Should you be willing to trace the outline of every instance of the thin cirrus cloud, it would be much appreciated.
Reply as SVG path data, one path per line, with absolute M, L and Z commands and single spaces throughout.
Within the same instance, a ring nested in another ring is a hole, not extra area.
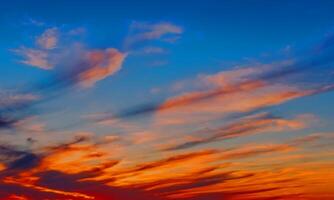
M 212 129 L 208 129 L 198 131 L 197 134 L 208 136 L 206 137 L 198 138 L 178 144 L 161 148 L 166 151 L 174 150 L 181 150 L 191 148 L 196 146 L 229 139 L 256 134 L 267 132 L 281 132 L 287 130 L 296 130 L 304 128 L 306 126 L 303 121 L 307 120 L 303 117 L 300 117 L 293 120 L 288 120 L 273 116 L 267 113 L 262 114 L 258 114 L 246 117 L 245 118 L 227 125 L 218 128 Z
M 2 91 L 0 94 L 0 109 L 4 108 L 9 107 L 16 104 L 22 104 L 27 103 L 31 101 L 37 100 L 39 98 L 37 95 L 31 94 L 18 94 L 13 92 L 7 91 L 8 92 Z
M 126 49 L 130 48 L 135 45 L 142 42 L 153 40 L 174 41 L 173 38 L 177 37 L 178 38 L 183 32 L 183 28 L 177 25 L 167 22 L 154 23 L 140 22 L 133 22 L 130 26 L 130 31 L 129 36 L 125 39 L 124 44 Z
M 138 50 L 132 52 L 132 54 L 139 55 L 149 55 L 166 54 L 167 52 L 167 50 L 161 47 L 155 46 L 148 46 L 141 48 Z
M 231 96 L 235 95 L 238 101 L 247 100 L 244 105 L 245 109 L 240 111 L 248 111 L 263 108 L 280 104 L 293 99 L 328 92 L 333 89 L 333 82 L 326 80 L 331 80 L 333 74 L 328 71 L 332 68 L 328 67 L 333 63 L 333 40 L 328 39 L 313 46 L 306 52 L 296 58 L 257 66 L 233 69 L 229 71 L 222 71 L 212 75 L 202 75 L 193 82 L 200 82 L 200 88 L 195 91 L 185 93 L 160 102 L 145 104 L 133 107 L 109 116 L 109 118 L 116 117 L 125 118 L 138 116 L 144 114 L 180 109 L 181 114 L 183 107 L 195 108 L 194 111 L 202 112 L 201 105 L 207 105 L 203 108 L 212 108 L 212 110 L 217 110 L 217 105 L 219 110 L 232 107 L 216 102 L 224 98 L 228 100 Z M 247 98 L 254 98 L 254 103 L 263 102 L 256 106 L 248 102 Z M 308 85 L 302 84 L 306 81 L 310 81 Z M 317 73 L 313 72 L 317 68 Z M 264 99 L 263 95 L 268 95 Z
M 13 51 L 23 57 L 23 60 L 20 61 L 21 63 L 35 67 L 46 70 L 49 70 L 53 68 L 53 64 L 51 63 L 50 63 L 48 51 L 47 53 L 45 50 L 34 49 L 32 48 L 22 47 Z

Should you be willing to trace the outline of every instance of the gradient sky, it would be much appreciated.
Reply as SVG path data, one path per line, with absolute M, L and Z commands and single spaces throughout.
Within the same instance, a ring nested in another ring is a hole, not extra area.
M 14 0 L 0 3 L 0 16 L 0 200 L 81 200 L 85 199 L 108 200 L 263 200 L 271 199 L 299 200 L 334 200 L 334 148 L 333 104 L 334 98 L 334 1 L 243 0 L 227 1 L 222 0 L 174 1 L 62 1 Z

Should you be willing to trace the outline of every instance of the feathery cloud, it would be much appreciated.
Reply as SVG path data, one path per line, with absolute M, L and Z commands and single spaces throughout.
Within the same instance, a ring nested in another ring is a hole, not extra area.
M 40 68 L 40 69 L 49 70 L 53 68 L 53 66 L 49 59 L 49 53 L 44 50 L 35 49 L 31 48 L 21 47 L 21 48 L 14 50 L 14 52 L 22 56 L 24 58 L 20 62 L 24 64 Z
M 125 40 L 125 45 L 127 48 L 140 42 L 151 40 L 165 39 L 165 41 L 168 40 L 168 36 L 178 36 L 183 33 L 183 31 L 182 27 L 173 24 L 168 22 L 153 23 L 137 22 L 133 22 L 130 27 L 130 34 Z

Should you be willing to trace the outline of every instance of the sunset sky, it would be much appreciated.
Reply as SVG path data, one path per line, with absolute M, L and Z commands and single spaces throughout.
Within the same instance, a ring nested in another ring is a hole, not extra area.
M 0 3 L 0 200 L 273 200 L 334 200 L 334 37 L 334 1 L 318 0 L 229 0 L 165 1 L 133 0 L 111 1 L 95 0 L 69 1 L 9 0 Z

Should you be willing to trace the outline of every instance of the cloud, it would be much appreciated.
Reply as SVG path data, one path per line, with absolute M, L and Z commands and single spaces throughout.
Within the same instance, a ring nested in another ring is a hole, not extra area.
M 298 118 L 295 120 L 288 120 L 266 114 L 260 114 L 247 117 L 236 122 L 214 129 L 205 130 L 199 131 L 204 135 L 209 135 L 208 137 L 202 138 L 198 138 L 175 145 L 173 145 L 163 148 L 163 150 L 178 150 L 190 148 L 199 145 L 215 142 L 228 139 L 244 136 L 266 132 L 275 132 L 287 130 L 291 129 L 292 130 L 300 129 L 305 127 L 305 124 L 303 122 L 303 118 Z
M 130 139 L 131 143 L 136 144 L 141 144 L 150 142 L 155 141 L 159 139 L 159 135 L 155 133 L 147 131 L 141 131 L 139 132 L 135 132 L 131 134 Z
M 116 49 L 112 48 L 109 48 L 102 51 L 101 50 L 91 51 L 87 52 L 88 64 L 89 66 L 78 74 L 78 81 L 84 86 L 88 87 L 93 85 L 98 81 L 103 79 L 115 73 L 120 70 L 124 60 L 126 56 L 126 54 L 120 52 Z
M 205 85 L 213 86 L 218 87 L 226 87 L 240 83 L 243 83 L 253 79 L 251 78 L 254 77 L 265 72 L 267 70 L 266 67 L 270 69 L 271 66 L 261 65 L 257 66 L 250 67 L 252 66 L 250 66 L 237 68 L 229 70 L 223 71 L 221 71 L 217 73 L 209 75 L 205 75 L 201 74 L 198 79 Z
M 54 49 L 56 47 L 58 40 L 58 29 L 54 27 L 55 28 L 50 28 L 45 30 L 38 38 L 37 36 L 36 43 L 40 48 L 45 49 Z
M 18 195 L 12 194 L 14 195 L 10 195 L 9 198 L 8 196 L 9 200 L 27 200 L 29 199 L 24 196 Z
M 8 178 L 3 181 L 6 184 L 17 184 L 21 186 L 21 187 L 30 188 L 34 190 L 46 193 L 52 193 L 63 196 L 68 196 L 76 198 L 91 199 L 96 199 L 92 196 L 91 196 L 76 192 L 69 192 L 53 189 L 40 186 L 32 185 L 34 184 L 24 183 L 20 182 L 14 179 L 13 179 Z
M 211 174 L 203 176 L 204 177 L 198 177 L 198 173 L 197 176 L 191 177 L 186 177 L 192 180 L 188 182 L 184 182 L 180 181 L 180 183 L 177 183 L 178 180 L 173 180 L 175 181 L 171 186 L 155 189 L 153 190 L 156 192 L 162 193 L 170 195 L 171 194 L 176 193 L 179 191 L 198 188 L 212 185 L 220 183 L 231 180 L 244 179 L 244 178 L 252 176 L 252 174 L 239 175 L 239 176 L 234 174 L 230 172 L 220 172 L 222 173 L 218 173 L 211 175 Z
M 163 114 L 170 114 L 166 111 L 170 110 L 171 117 L 175 117 L 178 113 L 193 112 L 197 113 L 214 112 L 222 114 L 239 112 L 247 112 L 272 106 L 281 104 L 290 100 L 302 97 L 319 94 L 333 90 L 333 83 L 323 82 L 319 81 L 309 85 L 301 84 L 305 79 L 299 80 L 295 77 L 289 77 L 296 74 L 303 77 L 312 76 L 312 73 L 307 72 L 308 69 L 305 70 L 305 75 L 300 67 L 298 62 L 288 61 L 277 64 L 260 66 L 260 68 L 253 68 L 237 69 L 236 71 L 220 72 L 215 75 L 210 75 L 206 76 L 202 75 L 196 81 L 201 83 L 200 88 L 196 91 L 189 92 L 173 97 L 161 102 L 146 104 L 131 108 L 109 116 L 121 118 L 132 117 L 144 114 L 153 113 L 157 112 Z M 187 118 L 187 116 L 182 115 L 178 118 Z M 281 65 L 279 69 L 276 68 Z
M 16 129 L 21 128 L 21 124 L 33 115 L 33 112 L 28 109 L 29 106 L 36 102 L 40 99 L 40 96 L 32 94 L 33 93 L 23 93 L 11 91 L 3 91 L 1 92 L 0 93 L 0 129 Z
M 4 109 L 7 107 L 16 106 L 14 105 L 22 104 L 26 104 L 33 101 L 37 100 L 39 98 L 37 95 L 26 93 L 28 94 L 22 94 L 10 92 L 2 91 L 4 92 L 0 92 L 0 109 Z
M 24 19 L 23 24 L 25 25 L 29 25 L 29 26 L 31 25 L 41 27 L 45 25 L 45 22 L 38 19 L 37 19 L 30 17 L 26 17 L 28 18 Z
M 38 165 L 40 161 L 40 157 L 37 155 L 29 151 L 19 150 L 17 148 L 9 146 L 4 145 L 0 145 L 0 162 L 5 163 L 6 165 L 6 170 L 22 170 L 32 168 Z
M 207 105 L 213 105 L 212 110 L 214 110 L 220 105 L 220 107 L 228 107 L 217 103 L 224 95 L 230 98 L 231 94 L 241 94 L 240 96 L 236 95 L 236 99 L 240 99 L 244 101 L 244 105 L 249 109 L 238 111 L 247 112 L 252 109 L 259 109 L 280 104 L 293 99 L 322 93 L 332 91 L 334 83 L 327 80 L 332 80 L 333 74 L 328 66 L 334 62 L 333 57 L 333 40 L 327 39 L 324 45 L 316 45 L 310 48 L 311 50 L 293 59 L 276 61 L 268 64 L 259 64 L 252 66 L 241 67 L 226 71 L 222 71 L 212 75 L 201 75 L 187 86 L 191 88 L 195 82 L 200 82 L 199 87 L 194 89 L 195 91 L 189 92 L 170 98 L 165 101 L 141 105 L 123 111 L 110 116 L 120 117 L 123 118 L 141 115 L 188 105 L 196 107 L 195 103 L 205 101 L 216 98 L 217 102 L 207 102 Z M 267 97 L 263 98 L 263 94 L 254 97 L 253 93 L 258 94 L 259 89 L 266 94 L 272 94 Z M 243 91 L 251 93 L 247 95 L 242 95 Z M 248 97 L 252 97 L 251 102 L 247 102 Z M 260 99 L 261 105 L 255 106 Z M 307 82 L 310 84 L 302 84 Z
M 166 166 L 171 166 L 179 164 L 183 162 L 195 159 L 202 157 L 209 156 L 207 155 L 212 155 L 216 153 L 216 151 L 212 150 L 204 150 L 206 151 L 202 151 L 189 153 L 178 155 L 173 156 L 166 159 L 161 160 L 143 164 L 144 165 L 139 165 L 133 169 L 123 172 L 124 173 L 128 173 L 141 172 L 150 170 L 163 167 Z
M 32 66 L 37 67 L 41 69 L 48 70 L 52 69 L 54 65 L 52 56 L 53 56 L 50 51 L 51 50 L 55 48 L 58 42 L 59 32 L 57 28 L 49 28 L 44 31 L 41 35 L 36 38 L 35 42 L 37 46 L 36 48 L 28 48 L 24 46 L 23 46 L 13 51 L 24 58 L 20 61 L 21 63 Z
M 22 47 L 13 51 L 23 57 L 23 61 L 19 61 L 24 64 L 29 65 L 40 68 L 40 69 L 49 70 L 53 68 L 53 65 L 49 59 L 49 55 L 47 51 L 37 49 Z
M 132 52 L 132 54 L 139 55 L 145 55 L 160 54 L 164 54 L 166 53 L 166 49 L 162 48 L 163 47 L 150 46 L 146 46 L 148 47 L 144 47 L 136 51 Z
M 233 159 L 248 158 L 252 156 L 256 156 L 266 154 L 278 152 L 287 152 L 295 149 L 293 148 L 295 147 L 285 144 L 266 144 L 268 145 L 248 146 L 244 146 L 246 147 L 230 150 L 228 150 L 222 153 L 222 159 Z
M 40 174 L 39 173 L 40 179 L 38 182 L 38 184 L 46 188 L 53 188 L 59 191 L 71 191 L 89 196 L 93 197 L 98 200 L 108 199 L 112 198 L 113 199 L 117 199 L 128 200 L 133 199 L 134 195 L 138 200 L 146 200 L 155 199 L 159 200 L 164 199 L 157 196 L 149 192 L 140 190 L 133 188 L 126 188 L 109 186 L 104 183 L 106 182 L 94 181 L 86 181 L 81 179 L 87 175 L 85 173 L 73 174 L 72 175 L 55 171 L 46 171 Z M 73 196 L 70 198 L 79 199 L 83 198 L 77 198 Z
M 69 46 L 62 54 L 57 57 L 57 64 L 53 72 L 51 77 L 46 80 L 39 82 L 36 89 L 41 90 L 40 92 L 56 92 L 59 90 L 76 86 L 87 87 L 85 88 L 91 87 L 97 82 L 102 80 L 114 74 L 119 71 L 122 67 L 124 59 L 126 58 L 127 54 L 120 51 L 114 48 L 97 49 L 93 49 L 87 48 L 80 44 L 75 44 L 77 45 Z
M 167 36 L 172 36 L 179 35 L 183 33 L 183 29 L 181 27 L 168 22 L 155 23 L 133 22 L 130 27 L 130 34 L 125 40 L 125 46 L 128 47 L 140 42 L 151 40 L 165 39 L 165 42 L 169 37 Z
M 5 169 L 0 172 L 1 181 L 0 186 L 5 191 L 0 191 L 0 198 L 5 197 L 8 199 L 10 195 L 17 194 L 23 195 L 28 199 L 41 199 L 50 198 L 65 199 L 69 198 L 74 199 L 104 199 L 108 198 L 125 199 L 131 199 L 134 195 L 142 200 L 155 199 L 161 199 L 152 197 L 150 193 L 130 188 L 120 188 L 105 185 L 105 181 L 89 181 L 87 178 L 98 176 L 105 173 L 104 171 L 118 164 L 118 161 L 110 160 L 102 160 L 106 154 L 99 155 L 96 148 L 101 144 L 84 144 L 90 141 L 86 138 L 80 137 L 69 142 L 48 147 L 37 150 L 39 154 L 18 150 L 15 148 L 5 146 L 1 146 L 0 151 L 0 158 L 7 163 Z M 39 163 L 33 162 L 32 155 L 39 158 Z M 55 163 L 60 163 L 59 168 L 54 168 Z M 75 153 L 85 154 L 79 158 Z M 74 158 L 75 163 L 71 162 L 71 158 Z M 67 154 L 71 152 L 75 154 Z M 32 165 L 31 163 L 37 163 Z
M 18 123 L 20 120 L 20 118 L 13 117 L 3 116 L 0 115 L 0 129 L 5 128 L 14 128 L 17 122 Z
M 263 83 L 259 82 L 250 82 L 236 87 L 224 88 L 220 88 L 213 90 L 212 90 L 205 92 L 195 92 L 182 95 L 170 99 L 164 102 L 160 103 L 156 103 L 143 105 L 126 110 L 117 114 L 113 115 L 113 117 L 122 118 L 131 117 L 139 115 L 153 112 L 157 111 L 161 111 L 190 104 L 197 102 L 203 101 L 207 99 L 209 99 L 218 95 L 224 95 L 240 91 L 241 90 L 250 90 L 254 88 L 261 87 L 263 86 Z M 111 116 L 107 116 L 103 118 L 107 118 Z M 105 119 L 101 119 L 99 120 L 103 120 Z
M 32 106 L 38 105 L 43 102 L 44 103 L 59 96 L 70 89 L 72 89 L 77 86 L 86 88 L 91 87 L 100 81 L 116 73 L 121 69 L 127 54 L 120 51 L 114 48 L 97 49 L 93 49 L 85 47 L 81 44 L 74 44 L 70 43 L 67 47 L 61 46 L 57 47 L 57 52 L 53 52 L 52 49 L 32 49 L 24 47 L 14 50 L 15 52 L 27 58 L 21 62 L 23 62 L 37 66 L 46 69 L 51 69 L 48 77 L 33 84 L 27 85 L 20 89 L 17 94 L 3 95 L 0 92 L 0 128 L 14 128 L 16 123 L 24 119 L 37 113 L 35 108 L 31 110 Z M 35 129 L 35 127 L 29 131 Z
M 185 92 L 159 101 L 128 109 L 115 114 L 107 112 L 103 117 L 92 118 L 92 122 L 107 120 L 120 126 L 127 126 L 121 119 L 153 113 L 153 127 L 141 121 L 145 129 L 140 131 L 125 127 L 126 133 L 119 136 L 110 135 L 101 140 L 94 138 L 98 135 L 88 134 L 60 144 L 52 141 L 72 132 L 65 132 L 60 135 L 47 134 L 50 143 L 46 145 L 39 143 L 40 139 L 30 148 L 0 144 L 0 199 L 18 198 L 12 195 L 23 196 L 27 199 L 81 199 L 85 198 L 106 199 L 133 199 L 133 195 L 139 200 L 160 199 L 220 199 L 245 199 L 296 198 L 299 194 L 306 195 L 305 191 L 314 191 L 326 193 L 333 179 L 329 172 L 333 163 L 327 158 L 334 153 L 328 151 L 325 157 L 320 151 L 304 151 L 299 147 L 318 140 L 320 135 L 312 135 L 290 140 L 282 144 L 263 143 L 242 145 L 235 147 L 217 150 L 201 150 L 193 152 L 189 148 L 224 140 L 257 134 L 300 130 L 310 125 L 313 116 L 298 115 L 294 118 L 277 117 L 266 112 L 262 113 L 265 108 L 281 104 L 290 100 L 331 91 L 334 87 L 330 73 L 325 68 L 331 64 L 331 52 L 325 55 L 312 54 L 304 59 L 233 69 L 212 74 L 202 74 L 193 80 L 199 84 L 187 86 Z M 47 60 L 52 57 L 54 68 L 46 81 L 39 82 L 42 86 L 32 86 L 31 94 L 42 93 L 44 100 L 54 97 L 54 93 L 77 85 L 88 87 L 117 73 L 121 68 L 128 53 L 113 48 L 97 49 L 81 46 L 76 48 L 69 45 L 65 51 L 59 42 L 37 44 L 37 50 L 52 52 L 55 48 L 63 53 L 53 60 L 54 53 L 48 54 Z M 17 127 L 20 121 L 23 127 L 30 128 L 22 122 L 21 112 L 29 111 L 30 103 L 38 100 L 26 93 L 7 96 L 1 100 L 0 127 Z M 165 40 L 168 35 L 181 35 L 172 28 L 144 28 L 136 27 L 132 34 L 138 37 L 132 44 L 152 40 Z M 177 140 L 160 151 L 154 150 L 150 144 L 160 142 L 167 143 L 165 135 Z M 110 144 L 116 142 L 127 150 L 120 155 Z M 313 154 L 317 163 L 310 167 L 304 163 L 311 163 L 308 154 Z M 12 136 L 14 142 L 23 142 L 20 134 Z M 191 135 L 180 142 L 178 136 L 182 133 Z M 179 124 L 190 127 L 177 129 L 170 124 Z M 219 124 L 212 121 L 218 117 L 224 117 Z M 183 150 L 183 154 L 176 154 L 170 150 Z M 30 130 L 43 130 L 39 125 Z M 284 159 L 275 157 L 279 152 Z M 293 162 L 293 166 L 289 169 L 290 163 L 281 160 Z M 328 49 L 327 44 L 320 49 Z M 205 120 L 209 123 L 196 123 Z M 234 118 L 225 117 L 238 115 Z M 169 130 L 165 131 L 167 123 Z
M 220 88 L 207 91 L 203 92 L 192 92 L 188 93 L 166 100 L 163 104 L 159 105 L 158 110 L 161 111 L 172 108 L 191 104 L 199 102 L 216 97 L 217 96 L 231 94 L 240 92 L 245 91 L 252 91 L 265 85 L 266 84 L 260 81 L 255 81 L 253 82 L 247 82 L 247 83 L 235 86 Z
M 170 156 L 164 159 L 153 161 L 147 161 L 133 167 L 125 165 L 111 171 L 107 171 L 116 164 L 114 162 L 101 164 L 95 164 L 95 168 L 88 169 L 78 165 L 84 161 L 81 156 L 74 159 L 81 161 L 73 165 L 79 170 L 69 173 L 65 172 L 68 165 L 62 165 L 64 169 L 50 169 L 45 165 L 35 166 L 21 174 L 12 174 L 4 176 L 0 173 L 1 178 L 0 185 L 4 190 L 0 192 L 0 198 L 15 194 L 22 196 L 28 199 L 44 198 L 51 198 L 64 199 L 68 198 L 77 199 L 106 199 L 110 198 L 119 199 L 132 199 L 134 195 L 138 200 L 161 199 L 194 199 L 211 197 L 220 197 L 237 198 L 246 197 L 260 199 L 266 195 L 275 196 L 269 192 L 285 191 L 283 196 L 276 195 L 283 198 L 294 193 L 293 186 L 301 183 L 306 184 L 305 176 L 310 177 L 316 177 L 318 173 L 311 173 L 305 168 L 296 167 L 290 170 L 278 170 L 272 171 L 260 168 L 255 170 L 250 169 L 246 171 L 227 168 L 236 165 L 240 168 L 240 163 L 235 163 L 224 165 L 217 165 L 220 159 L 236 159 L 281 152 L 288 152 L 296 147 L 291 145 L 308 141 L 315 141 L 313 137 L 307 136 L 295 139 L 283 144 L 251 145 L 220 151 L 210 150 L 193 152 Z M 46 148 L 50 156 L 55 153 L 86 150 L 92 152 L 94 146 L 85 146 L 88 138 L 77 138 L 72 141 Z M 68 155 L 58 157 L 64 160 L 74 157 Z M 50 157 L 49 161 L 57 162 L 58 158 Z M 11 149 L 10 154 L 16 154 L 16 150 Z M 207 165 L 214 163 L 211 167 Z
M 124 60 L 127 55 L 114 48 L 96 49 L 86 47 L 82 44 L 75 41 L 71 37 L 66 39 L 70 42 L 65 45 L 63 44 L 58 44 L 60 39 L 59 36 L 59 32 L 58 28 L 54 27 L 45 30 L 41 35 L 37 37 L 35 42 L 37 47 L 33 48 L 21 47 L 13 51 L 15 52 L 23 57 L 22 63 L 43 69 L 48 70 L 54 69 L 54 77 L 45 84 L 44 88 L 54 88 L 55 85 L 62 86 L 68 86 L 79 83 L 81 86 L 88 87 L 93 86 L 96 82 L 104 79 L 107 77 L 112 75 L 121 69 Z M 57 51 L 53 50 L 57 47 Z
M 78 27 L 80 28 L 75 28 L 69 31 L 68 34 L 71 35 L 81 35 L 85 33 L 86 31 L 86 29 L 82 27 Z

